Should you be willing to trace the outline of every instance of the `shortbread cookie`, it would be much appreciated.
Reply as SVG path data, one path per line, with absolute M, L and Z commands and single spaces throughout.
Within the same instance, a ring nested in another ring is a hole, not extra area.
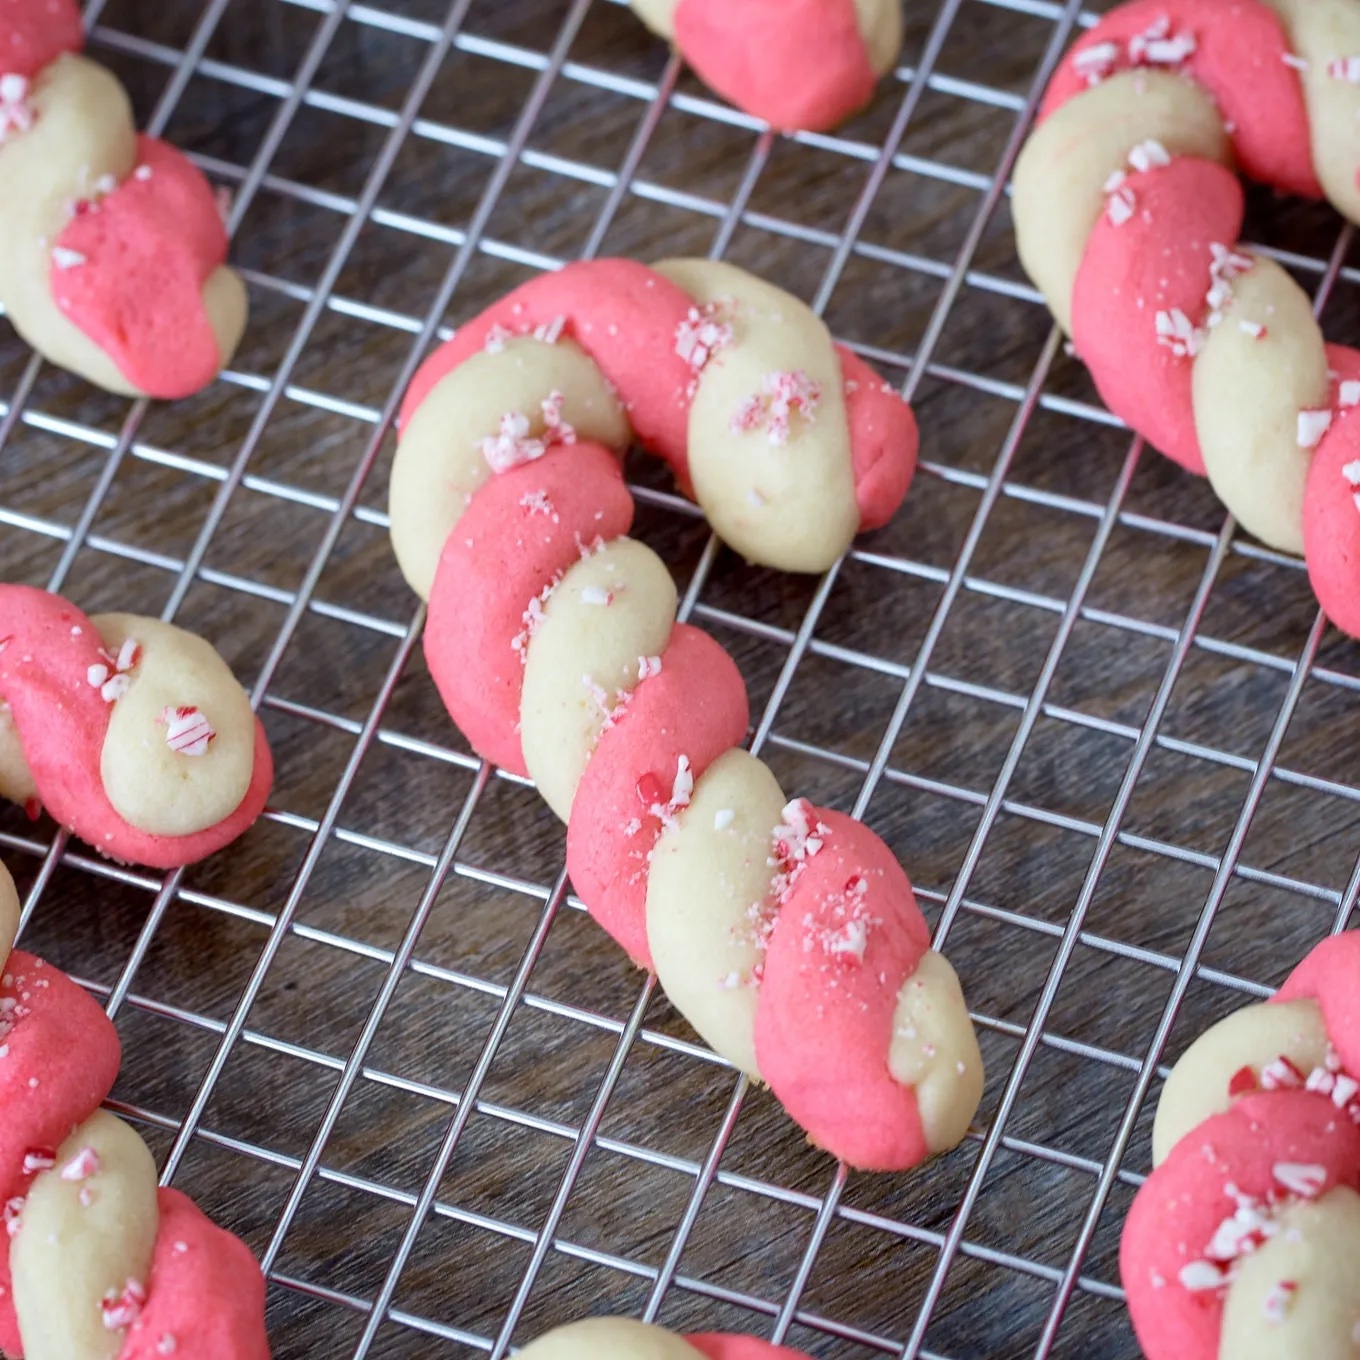
M 674 43 L 684 58 L 707 84 L 737 107 L 783 130 L 823 130 L 832 128 L 863 107 L 872 96 L 877 80 L 892 69 L 903 41 L 901 0 L 633 0 L 632 7 L 652 30 Z
M 154 1159 L 134 1130 L 98 1107 L 113 1085 L 120 1059 L 116 1029 L 87 993 L 42 960 L 13 948 L 20 908 L 9 873 L 0 865 L 0 1203 L 6 1232 L 0 1236 L 0 1354 L 27 1360 L 153 1360 L 170 1354 L 190 1360 L 269 1360 L 264 1327 L 264 1281 L 257 1264 L 241 1240 L 213 1226 L 186 1196 L 172 1189 L 158 1189 Z
M 6 0 L 0 7 L 0 259 L 0 302 L 17 330 L 44 357 L 115 393 L 166 398 L 184 397 L 211 382 L 231 356 L 244 330 L 247 302 L 242 280 L 224 265 L 229 240 L 210 184 L 183 154 L 158 139 L 137 135 L 127 95 L 112 74 L 82 56 L 83 30 L 75 0 Z
M 674 1002 L 716 1051 L 771 1089 L 816 1144 L 860 1168 L 903 1169 L 963 1138 L 982 1093 L 982 1062 L 958 981 L 931 941 L 905 873 L 885 845 L 859 822 L 786 796 L 765 764 L 740 750 L 750 720 L 745 687 L 733 661 L 702 631 L 676 623 L 677 589 L 657 555 L 626 536 L 634 512 L 618 458 L 633 440 L 664 459 L 730 544 L 754 560 L 795 570 L 821 570 L 836 561 L 859 527 L 883 524 L 900 504 L 914 469 L 917 436 L 909 408 L 793 298 L 729 266 L 679 260 L 655 268 L 614 260 L 572 266 L 526 285 L 462 329 L 421 368 L 405 404 L 391 495 L 393 545 L 408 580 L 430 603 L 425 655 L 450 712 L 479 755 L 532 779 L 567 827 L 567 866 L 581 899 L 638 965 L 654 970 Z
M 743 1334 L 707 1333 L 683 1336 L 651 1324 L 619 1317 L 595 1317 L 558 1327 L 535 1340 L 518 1353 L 530 1360 L 808 1360 L 802 1353 Z
M 1211 1117 L 1178 1142 L 1136 1195 L 1121 1241 L 1121 1275 L 1137 1337 L 1149 1360 L 1344 1360 L 1353 1355 L 1360 1315 L 1360 1129 L 1322 1093 L 1277 1090 L 1245 1095 L 1228 1112 Z
M 1132 428 L 1191 472 L 1204 474 L 1241 525 L 1273 548 L 1304 555 L 1321 604 L 1337 627 L 1360 637 L 1360 432 L 1349 415 L 1360 402 L 1360 354 L 1325 344 L 1307 295 L 1281 266 L 1238 245 L 1244 202 L 1237 171 L 1286 193 L 1327 197 L 1346 218 L 1360 222 L 1360 4 L 1345 0 L 1135 0 L 1114 9 L 1074 45 L 1055 76 L 1015 173 L 1013 211 L 1021 260 L 1089 368 L 1105 403 Z
M 1177 1142 L 1210 1116 L 1228 1110 L 1237 1099 L 1255 1092 L 1306 1089 L 1327 1095 L 1344 1115 L 1360 1123 L 1360 930 L 1326 939 L 1309 954 L 1269 1002 L 1246 1006 L 1207 1031 L 1176 1063 L 1162 1092 L 1153 1132 L 1154 1164 L 1163 1161 Z
M 0 795 L 29 804 L 35 816 L 40 806 L 109 858 L 163 869 L 197 861 L 235 839 L 259 817 L 272 782 L 272 762 L 264 731 L 243 691 L 214 649 L 200 638 L 156 620 L 118 614 L 87 617 L 59 596 L 29 587 L 0 585 Z

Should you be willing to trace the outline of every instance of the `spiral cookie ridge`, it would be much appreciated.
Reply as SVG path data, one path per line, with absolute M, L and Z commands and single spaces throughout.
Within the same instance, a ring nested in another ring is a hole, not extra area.
M 257 1263 L 240 1239 L 216 1227 L 179 1191 L 158 1188 L 152 1153 L 130 1127 L 99 1108 L 115 1080 L 120 1053 L 116 1030 L 97 1003 L 61 972 L 13 946 L 20 909 L 12 880 L 0 865 L 0 1194 L 5 1232 L 0 1237 L 0 1353 L 25 1360 L 150 1360 L 172 1354 L 185 1360 L 269 1360 L 264 1327 L 264 1283 Z
M 1313 588 L 1336 626 L 1360 636 L 1360 421 L 1360 352 L 1325 343 L 1307 296 L 1279 265 L 1238 245 L 1244 201 L 1235 170 L 1284 192 L 1327 197 L 1346 218 L 1360 222 L 1360 8 L 1350 0 L 1134 0 L 1113 10 L 1075 44 L 1049 87 L 1037 128 L 1022 153 L 1015 174 L 1014 215 L 1021 260 L 1086 363 L 1108 408 L 1192 473 L 1207 474 L 1216 492 L 1243 527 L 1274 548 L 1305 555 Z
M 5 0 L 0 9 L 0 301 L 19 333 L 44 357 L 115 393 L 166 398 L 184 397 L 210 383 L 233 353 L 244 329 L 247 306 L 244 285 L 225 265 L 228 242 L 218 204 L 205 178 L 180 152 L 158 139 L 137 135 L 127 94 L 110 73 L 81 55 L 84 34 L 75 0 Z
M 29 587 L 0 584 L 0 795 L 28 805 L 34 817 L 43 808 L 109 858 L 164 869 L 197 861 L 239 837 L 260 815 L 272 782 L 272 761 L 265 735 L 243 690 L 211 646 L 196 636 L 155 620 L 120 614 L 87 617 L 59 596 Z
M 451 715 L 480 755 L 531 778 L 567 827 L 567 866 L 580 897 L 637 964 L 654 970 L 672 999 L 715 1050 L 770 1088 L 815 1143 L 860 1168 L 905 1168 L 962 1139 L 981 1095 L 982 1063 L 957 979 L 931 943 L 906 875 L 882 841 L 857 821 L 786 796 L 764 763 L 740 749 L 749 723 L 746 691 L 736 665 L 706 633 L 676 622 L 677 589 L 657 555 L 627 536 L 634 510 L 618 460 L 633 439 L 663 458 L 727 540 L 753 559 L 801 571 L 830 566 L 861 525 L 884 523 L 904 495 L 915 463 L 915 426 L 908 407 L 793 298 L 729 266 L 677 260 L 651 268 L 614 260 L 573 266 L 528 284 L 470 323 L 427 361 L 407 398 L 392 485 L 392 540 L 409 582 L 430 600 L 425 655 Z

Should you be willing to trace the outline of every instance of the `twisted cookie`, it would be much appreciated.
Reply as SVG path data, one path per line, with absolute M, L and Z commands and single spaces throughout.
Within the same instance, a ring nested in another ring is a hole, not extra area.
M 628 1319 L 613 1317 L 594 1317 L 556 1328 L 518 1352 L 529 1360 L 807 1360 L 803 1353 L 746 1335 L 709 1333 L 681 1336 L 660 1327 Z
M 238 276 L 224 266 L 229 242 L 210 185 L 182 154 L 160 140 L 136 134 L 128 97 L 112 74 L 80 55 L 84 34 L 75 0 L 0 0 L 0 302 L 21 336 L 46 358 L 115 393 L 170 398 L 185 396 L 207 385 L 231 357 L 245 327 L 246 293 Z
M 1328 198 L 1345 217 L 1360 222 L 1360 6 L 1352 0 L 1135 0 L 1112 11 L 1074 46 L 1055 76 L 1015 174 L 1014 217 L 1023 264 L 1088 366 L 1107 406 L 1183 467 L 1207 477 L 1242 526 L 1276 549 L 1303 554 L 1321 606 L 1338 627 L 1360 637 L 1360 478 L 1360 352 L 1325 343 L 1306 295 L 1281 267 L 1238 246 L 1244 198 L 1233 168 L 1280 191 Z
M 1135 1200 L 1121 1244 L 1121 1269 L 1136 1330 L 1150 1360 L 1213 1360 L 1218 1356 L 1262 1360 L 1350 1358 L 1360 1343 L 1360 1143 L 1360 932 L 1328 939 L 1308 956 L 1270 1003 L 1246 1007 L 1207 1032 L 1177 1063 L 1162 1093 L 1153 1134 L 1154 1172 Z
M 674 42 L 685 59 L 708 85 L 741 109 L 784 130 L 826 130 L 849 117 L 869 101 L 878 79 L 891 70 L 903 42 L 901 0 L 631 0 L 633 9 L 655 33 Z
M 121 1055 L 115 1028 L 94 1000 L 60 971 L 13 947 L 20 909 L 12 879 L 0 865 L 0 1194 L 5 1232 L 0 1238 L 0 1354 L 32 1360 L 153 1360 L 171 1354 L 186 1360 L 267 1360 L 269 1352 L 263 1324 L 264 1283 L 258 1266 L 241 1240 L 216 1227 L 179 1191 L 159 1188 L 152 1154 L 130 1127 L 98 1107 L 113 1085 Z
M 677 260 L 655 268 L 617 260 L 577 265 L 531 282 L 464 327 L 422 367 L 407 398 L 391 493 L 393 545 L 409 582 L 431 602 L 424 649 L 452 718 L 483 757 L 531 778 L 567 828 L 568 867 L 579 896 L 637 964 L 654 970 L 673 1001 L 716 1051 L 771 1089 L 816 1144 L 860 1168 L 902 1169 L 962 1139 L 981 1095 L 982 1064 L 957 979 L 930 941 L 907 878 L 886 846 L 858 821 L 787 798 L 764 763 L 738 749 L 749 724 L 746 691 L 734 663 L 706 633 L 675 622 L 676 588 L 660 559 L 626 535 L 634 509 L 617 458 L 633 439 L 665 459 L 726 539 L 753 559 L 797 570 L 818 570 L 836 560 L 859 526 L 885 523 L 902 499 L 915 464 L 915 426 L 909 409 L 793 298 L 729 266 Z
M 29 587 L 0 584 L 0 795 L 28 805 L 35 818 L 42 807 L 109 858 L 165 869 L 197 861 L 234 840 L 259 817 L 272 782 L 272 760 L 265 736 L 246 695 L 216 652 L 202 639 L 156 620 L 121 614 L 87 617 L 60 597 Z

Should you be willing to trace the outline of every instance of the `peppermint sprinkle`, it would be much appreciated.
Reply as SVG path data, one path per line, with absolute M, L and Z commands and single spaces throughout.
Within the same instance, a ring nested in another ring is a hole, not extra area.
M 60 1176 L 64 1182 L 82 1182 L 96 1175 L 100 1168 L 100 1160 L 95 1150 L 87 1145 L 61 1169 Z
M 165 740 L 170 749 L 178 754 L 191 757 L 199 757 L 207 754 L 210 743 L 217 734 L 207 719 L 198 708 L 190 706 L 176 707 L 168 707 L 162 711 L 159 720 L 167 729 Z
M 1153 168 L 1167 167 L 1171 162 L 1171 157 L 1163 144 L 1155 139 L 1149 139 L 1132 147 L 1128 155 L 1128 162 L 1135 171 L 1146 172 Z
M 147 165 L 138 165 L 133 173 L 133 178 L 139 182 L 148 182 L 153 176 L 153 171 L 151 167 Z
M 1352 488 L 1360 488 L 1360 460 L 1355 460 L 1342 466 L 1343 477 Z
M 49 1170 L 55 1167 L 56 1163 L 55 1153 L 45 1149 L 31 1149 L 26 1152 L 22 1164 L 22 1170 L 24 1175 L 32 1175 Z
M 1108 195 L 1106 212 L 1109 220 L 1115 227 L 1122 226 L 1134 217 L 1136 210 L 1136 201 L 1133 191 L 1126 185 L 1121 185 Z
M 146 1302 L 146 1293 L 140 1282 L 129 1279 L 120 1295 L 106 1295 L 101 1301 L 101 1313 L 103 1324 L 107 1330 L 114 1331 L 129 1327 L 136 1323 Z
M 1330 78 L 1351 83 L 1360 83 L 1360 55 L 1334 59 L 1328 63 L 1327 73 Z
M 548 517 L 555 523 L 560 522 L 560 516 L 555 512 L 551 499 L 545 491 L 539 489 L 522 495 L 519 503 L 521 507 L 526 509 L 530 515 L 541 514 Z
M 730 422 L 730 430 L 735 434 L 765 428 L 771 445 L 782 446 L 789 442 L 793 415 L 800 415 L 809 425 L 813 423 L 821 396 L 819 387 L 803 370 L 771 372 L 765 376 L 760 392 L 747 397 L 739 405 Z
M 597 586 L 587 586 L 580 591 L 580 600 L 587 605 L 608 606 L 614 601 L 614 593 Z
M 1090 85 L 1095 85 L 1112 73 L 1118 63 L 1120 52 L 1118 44 L 1112 41 L 1105 41 L 1093 44 L 1075 54 L 1073 61 L 1074 70 Z
M 1306 72 L 1309 68 L 1309 64 L 1306 59 L 1290 52 L 1282 53 L 1282 59 L 1284 64 L 1300 72 Z
M 731 325 L 723 321 L 723 309 L 718 303 L 707 303 L 701 308 L 693 307 L 677 327 L 675 341 L 675 353 L 688 364 L 697 376 L 716 354 L 733 343 L 734 335 Z
M 1192 33 L 1175 33 L 1170 18 L 1164 15 L 1153 23 L 1141 34 L 1134 35 L 1129 41 L 1128 48 L 1129 60 L 1136 65 L 1178 67 L 1197 51 L 1197 42 Z
M 565 328 L 567 318 L 560 314 L 551 321 L 535 327 L 532 333 L 534 338 L 547 345 L 555 345 L 561 337 Z
M 850 954 L 863 961 L 868 939 L 868 921 L 862 917 L 847 922 L 840 932 L 831 936 L 826 943 L 826 951 L 834 955 Z
M 1167 346 L 1178 357 L 1194 357 L 1199 351 L 1203 342 L 1203 335 L 1191 322 L 1180 308 L 1169 309 L 1156 312 L 1154 322 L 1159 344 Z
M 714 815 L 714 831 L 722 832 L 732 825 L 735 818 L 735 811 L 731 809 L 720 809 Z
M 1206 1292 L 1218 1290 L 1226 1283 L 1226 1272 L 1219 1266 L 1207 1260 L 1198 1260 L 1187 1263 L 1180 1271 L 1178 1277 L 1182 1286 L 1187 1290 L 1193 1292 Z
M 1360 380 L 1344 380 L 1339 384 L 1338 399 L 1338 405 L 1344 409 L 1348 409 L 1360 405 Z
M 520 412 L 509 412 L 502 416 L 498 434 L 481 440 L 479 448 L 493 472 L 500 473 L 542 457 L 552 446 L 575 444 L 577 436 L 574 428 L 562 418 L 563 393 L 554 391 L 541 404 L 544 431 L 541 437 L 532 437 L 529 418 Z
M 111 704 L 124 696 L 131 688 L 130 672 L 134 669 L 140 659 L 141 645 L 134 639 L 128 637 L 121 645 L 116 658 L 105 651 L 101 653 L 108 664 L 95 663 L 89 666 L 86 673 L 87 682 L 91 687 L 99 689 L 104 702 Z
M 1240 331 L 1253 339 L 1262 339 L 1266 334 L 1266 328 L 1261 323 L 1247 320 L 1239 320 L 1238 325 Z
M 156 1344 L 157 1353 L 164 1355 L 174 1354 L 177 1349 L 177 1344 L 176 1339 L 171 1333 L 165 1333 L 159 1339 Z
M 638 682 L 659 675 L 662 670 L 662 659 L 658 656 L 638 657 Z
M 1281 1162 L 1272 1167 L 1272 1173 L 1277 1183 L 1290 1193 L 1306 1200 L 1316 1199 L 1327 1183 L 1327 1170 L 1322 1165 Z
M 1250 256 L 1240 254 L 1217 242 L 1211 242 L 1210 287 L 1206 295 L 1206 304 L 1208 309 L 1207 326 L 1211 329 L 1219 324 L 1233 297 L 1232 282 L 1238 277 L 1252 268 L 1254 261 Z
M 1281 1325 L 1285 1320 L 1299 1287 L 1296 1281 L 1289 1280 L 1277 1283 L 1267 1294 L 1264 1305 L 1266 1320 L 1273 1325 Z
M 22 1226 L 22 1214 L 25 1202 L 24 1198 L 16 1196 L 8 1200 L 3 1207 L 2 1216 L 7 1236 L 11 1240 L 17 1236 Z
M 51 256 L 54 266 L 59 270 L 64 271 L 87 264 L 87 257 L 78 251 L 57 245 L 51 252 Z
M 33 126 L 35 115 L 29 100 L 30 83 L 26 77 L 15 73 L 0 74 L 0 144 L 11 134 L 26 132 Z
M 1332 424 L 1333 414 L 1330 409 L 1306 409 L 1299 412 L 1297 422 L 1297 442 L 1299 447 L 1305 449 L 1316 449 Z
M 514 332 L 499 324 L 495 324 L 488 331 L 483 346 L 484 351 L 488 353 L 498 353 L 502 351 L 508 341 L 514 338 Z

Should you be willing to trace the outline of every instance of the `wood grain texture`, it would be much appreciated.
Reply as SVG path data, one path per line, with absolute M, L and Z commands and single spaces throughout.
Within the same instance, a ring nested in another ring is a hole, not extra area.
M 1120 516 L 1097 555 L 1099 524 L 1131 456 L 1128 434 L 1104 421 L 1081 365 L 1059 353 L 1022 430 L 1019 401 L 1049 338 L 1049 317 L 1022 285 L 1005 201 L 989 219 L 916 394 L 928 471 L 898 518 L 844 567 L 777 715 L 768 755 L 785 788 L 848 809 L 894 713 L 1003 451 L 1013 456 L 867 815 L 911 871 L 933 924 L 956 884 L 1071 595 L 1094 562 L 1083 603 L 970 874 L 947 944 L 982 1026 L 990 1076 L 977 1129 L 989 1130 L 1136 744 L 1206 570 L 1223 515 L 1209 489 L 1150 453 L 1133 461 Z M 127 1056 L 115 1097 L 138 1110 L 163 1157 L 282 910 L 296 910 L 175 1182 L 263 1252 L 443 846 L 478 779 L 414 649 L 342 802 L 332 801 L 415 612 L 379 524 L 393 448 L 386 438 L 272 680 L 262 710 L 280 768 L 271 821 L 186 877 L 154 929 L 117 1018 Z M 1032 1356 L 1120 1124 L 1316 615 L 1299 566 L 1233 547 L 1224 558 L 1089 910 L 926 1338 L 931 1353 L 965 1360 Z M 384 405 L 533 88 L 570 8 L 566 0 L 475 0 L 322 313 L 225 509 L 177 620 L 211 637 L 248 685 L 255 682 L 374 432 L 369 413 Z M 352 1301 L 377 1293 L 562 864 L 563 834 L 530 789 L 493 775 L 468 829 L 278 1256 L 277 1272 L 318 1292 L 271 1286 L 270 1326 L 279 1358 L 349 1354 L 364 1323 Z M 85 609 L 161 612 L 243 442 L 428 49 L 427 39 L 344 20 L 239 227 L 234 259 L 251 275 L 254 319 L 231 380 L 187 402 L 147 410 L 100 501 L 63 589 Z M 577 908 L 556 915 L 393 1299 L 396 1310 L 484 1337 L 499 1331 L 642 981 Z M 961 0 L 935 68 L 825 309 L 837 336 L 890 356 L 884 375 L 903 382 L 1034 79 L 1054 20 Z M 756 173 L 726 255 L 812 300 L 906 92 L 899 77 L 836 139 L 760 142 L 681 75 L 682 104 L 662 111 L 601 249 L 644 258 L 712 250 L 733 195 Z M 1224 978 L 1271 987 L 1345 911 L 1360 838 L 1355 711 L 1360 651 L 1326 633 L 1203 950 L 1169 1043 L 1171 1056 L 1243 997 Z M 660 995 L 648 1006 L 515 1338 L 589 1310 L 641 1309 L 734 1090 L 731 1072 L 655 1038 L 694 1039 Z M 442 320 L 453 326 L 534 270 L 583 250 L 668 58 L 619 4 L 594 0 Z M 833 1171 L 759 1092 L 748 1096 L 685 1249 L 659 1318 L 675 1326 L 766 1331 L 795 1278 Z M 809 1277 L 789 1340 L 827 1358 L 876 1353 L 817 1324 L 905 1340 L 979 1155 L 973 1142 L 917 1176 L 851 1177 Z M 46 584 L 96 487 L 131 408 L 45 366 L 0 450 L 0 579 Z M 166 130 L 234 187 L 251 163 L 324 15 L 290 0 L 231 0 Z M 157 882 L 111 876 L 74 844 L 42 891 L 22 941 L 99 988 L 116 985 L 153 913 Z M 698 617 L 739 659 L 758 713 L 770 698 L 817 583 L 750 568 L 723 552 L 704 583 Z M 109 0 L 95 45 L 149 116 L 205 9 L 200 0 Z M 639 532 L 688 584 L 707 543 L 703 522 L 674 502 L 660 472 L 638 461 Z M 1311 289 L 1337 238 L 1329 210 L 1255 196 L 1250 233 L 1288 251 Z M 1083 1287 L 1068 1308 L 1054 1356 L 1136 1356 L 1120 1303 Z M 0 848 L 25 893 L 33 886 L 54 828 L 0 809 Z M 1129 1184 L 1116 1181 L 1081 1277 L 1112 1286 Z M 449 1356 L 476 1349 L 389 1320 L 371 1355 Z M 1345 271 L 1323 313 L 1329 336 L 1356 334 L 1360 293 Z M 12 399 L 30 356 L 0 322 L 0 392 Z M 903 69 L 920 60 L 938 9 L 912 0 Z M 376 8 L 419 24 L 443 20 L 445 0 L 376 0 Z M 1149 1107 L 1122 1163 L 1134 1175 L 1148 1168 Z M 315 824 L 331 810 L 337 826 L 300 884 Z M 704 1295 L 705 1288 L 762 1301 L 765 1311 Z

